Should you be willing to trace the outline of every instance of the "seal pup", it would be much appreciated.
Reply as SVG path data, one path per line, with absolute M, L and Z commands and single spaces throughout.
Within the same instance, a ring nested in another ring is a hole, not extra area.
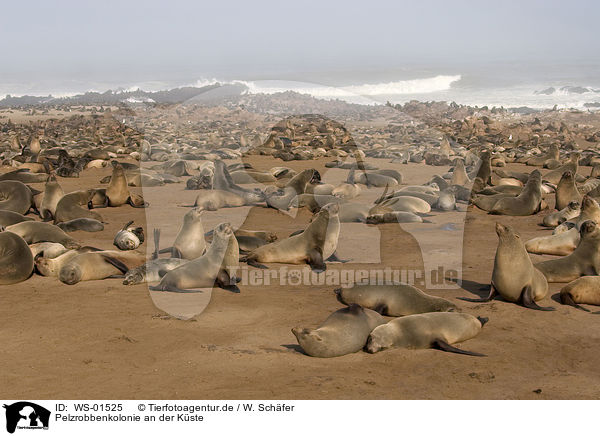
M 29 244 L 41 242 L 54 242 L 59 243 L 70 249 L 79 248 L 81 245 L 61 229 L 55 225 L 48 223 L 33 221 L 26 221 L 6 227 L 5 230 L 19 235 Z
M 528 180 L 522 192 L 516 197 L 510 197 L 502 198 L 495 204 L 490 212 L 492 214 L 498 214 L 516 216 L 522 216 L 531 215 L 539 211 L 542 203 L 541 180 L 541 174 L 538 170 L 534 170 L 530 175 Z
M 292 331 L 303 350 L 308 356 L 325 358 L 336 357 L 357 352 L 364 348 L 370 333 L 378 326 L 385 322 L 384 318 L 378 313 L 355 304 L 346 307 L 333 312 L 317 329 L 294 327 Z
M 585 275 L 598 275 L 600 272 L 600 228 L 595 221 L 589 220 L 580 225 L 580 241 L 575 250 L 570 254 L 562 258 L 545 261 L 535 265 L 544 275 L 548 282 L 569 282 Z
M 104 224 L 97 220 L 90 218 L 77 218 L 75 219 L 58 223 L 57 226 L 67 233 L 77 231 L 95 232 L 99 232 L 104 230 Z
M 451 302 L 442 298 L 429 295 L 414 287 L 403 283 L 388 285 L 359 285 L 355 284 L 352 288 L 337 288 L 334 291 L 338 300 L 343 304 L 349 305 L 354 303 L 366 308 L 372 309 L 384 315 L 396 317 L 429 312 L 437 312 L 458 311 L 457 306 Z
M 558 211 L 545 216 L 542 221 L 542 225 L 546 227 L 556 227 L 566 221 L 568 221 L 579 216 L 581 209 L 580 202 L 575 201 L 571 201 L 567 206 L 563 208 Z
M 369 336 L 366 349 L 370 353 L 375 353 L 386 349 L 395 348 L 419 349 L 436 348 L 450 352 L 475 356 L 486 356 L 482 354 L 456 348 L 452 344 L 463 342 L 476 336 L 481 330 L 487 319 L 464 313 L 442 312 L 431 312 L 433 313 L 416 314 L 394 319 L 373 329 Z
M 58 182 L 54 174 L 51 174 L 46 183 L 43 197 L 40 209 L 40 217 L 45 221 L 50 221 L 54 219 L 58 203 L 64 195 L 64 191 Z
M 589 310 L 579 305 L 578 303 L 600 306 L 600 276 L 583 276 L 569 283 L 560 290 L 560 300 L 562 304 L 569 305 L 588 312 Z
M 535 303 L 546 296 L 548 289 L 548 283 L 542 272 L 533 265 L 524 245 L 519 236 L 511 227 L 496 223 L 496 230 L 499 240 L 494 262 L 490 292 L 487 298 L 481 299 L 474 299 L 459 297 L 461 300 L 473 302 L 486 302 L 491 300 L 499 293 L 506 301 L 519 302 L 524 306 L 531 309 L 551 311 L 556 309 L 549 307 L 540 307 Z
M 116 234 L 114 239 L 113 244 L 114 245 L 121 250 L 134 250 L 138 248 L 144 241 L 144 235 L 143 228 L 139 227 L 131 226 L 135 221 L 131 220 L 123 226 L 123 228 Z
M 235 239 L 231 225 L 227 223 L 223 223 L 216 227 L 213 234 L 213 241 L 204 255 L 198 258 L 167 272 L 162 278 L 159 284 L 155 286 L 151 286 L 149 290 L 177 292 L 203 292 L 193 288 L 203 288 L 212 287 L 216 285 L 224 289 L 230 290 L 234 292 L 239 292 L 239 289 L 235 283 L 235 279 L 231 277 L 227 269 L 223 265 L 227 252 L 232 253 L 232 248 L 230 245 L 230 238 Z
M 396 211 L 390 212 L 366 215 L 368 216 L 361 222 L 365 222 L 368 224 L 399 223 L 407 223 L 416 222 L 421 223 L 426 222 L 422 217 L 411 212 Z M 348 220 L 343 222 L 349 222 Z
M 323 208 L 316 215 L 313 220 L 303 232 L 285 239 L 276 241 L 262 246 L 253 251 L 240 260 L 258 268 L 268 268 L 259 262 L 299 264 L 306 263 L 316 272 L 320 272 L 325 271 L 326 267 L 323 256 L 325 242 L 327 235 L 327 229 L 329 221 L 329 209 Z
M 32 275 L 34 263 L 33 256 L 25 240 L 17 234 L 10 232 L 0 232 L 0 285 L 9 285 L 27 280 Z

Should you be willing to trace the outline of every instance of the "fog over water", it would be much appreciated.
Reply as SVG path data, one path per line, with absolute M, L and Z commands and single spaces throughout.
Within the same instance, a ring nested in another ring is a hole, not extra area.
M 361 103 L 402 102 L 412 99 L 457 101 L 465 104 L 546 107 L 580 107 L 600 100 L 600 41 L 597 23 L 600 1 L 505 1 L 501 2 L 443 1 L 396 2 L 390 1 L 352 2 L 342 1 L 290 3 L 264 1 L 244 2 L 132 2 L 106 1 L 86 4 L 73 1 L 4 3 L 0 36 L 4 42 L 0 67 L 0 95 L 70 95 L 91 90 L 132 89 L 156 90 L 218 82 L 244 83 L 250 92 L 275 92 L 291 89 L 324 98 L 338 98 Z

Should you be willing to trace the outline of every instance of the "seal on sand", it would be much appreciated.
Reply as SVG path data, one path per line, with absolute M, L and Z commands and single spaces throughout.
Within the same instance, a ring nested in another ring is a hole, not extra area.
M 5 180 L 0 182 L 0 210 L 6 210 L 15 212 L 24 215 L 29 211 L 33 203 L 33 196 L 31 190 L 23 183 L 19 181 Z
M 355 303 L 367 308 L 377 311 L 383 315 L 396 317 L 429 312 L 441 312 L 454 311 L 458 310 L 455 304 L 442 298 L 429 295 L 414 287 L 406 284 L 380 285 L 355 285 L 351 288 L 339 288 L 334 290 L 338 300 L 342 303 L 347 305 Z
M 216 227 L 213 233 L 213 241 L 206 253 L 202 256 L 170 271 L 165 274 L 158 285 L 150 287 L 151 290 L 177 292 L 203 292 L 193 289 L 212 287 L 216 285 L 224 289 L 230 290 L 234 292 L 239 292 L 239 289 L 235 283 L 235 279 L 231 277 L 227 267 L 223 265 L 226 260 L 226 256 L 234 251 L 230 243 L 231 238 L 235 239 L 231 225 L 227 223 L 223 223 Z M 239 250 L 236 247 L 236 255 Z
M 473 299 L 458 297 L 462 300 L 474 302 L 484 302 L 492 300 L 496 294 L 500 294 L 506 301 L 519 302 L 529 308 L 539 310 L 556 310 L 551 307 L 540 307 L 535 303 L 547 296 L 548 284 L 543 274 L 532 264 L 531 260 L 519 235 L 515 233 L 512 227 L 496 223 L 496 232 L 499 238 L 499 243 L 496 252 L 489 296 L 484 299 Z
M 145 262 L 145 255 L 135 252 L 130 251 L 126 252 L 110 251 L 97 251 L 79 254 L 63 265 L 58 273 L 58 277 L 61 282 L 71 285 L 84 281 L 97 280 L 114 277 L 122 277 L 129 269 L 139 266 Z
M 324 207 L 303 232 L 285 239 L 261 246 L 240 260 L 249 264 L 262 269 L 267 267 L 258 262 L 300 264 L 305 262 L 309 264 L 314 271 L 321 272 L 326 269 L 323 256 L 324 248 L 329 220 L 329 211 Z
M 376 312 L 369 309 L 365 309 L 355 303 L 349 306 L 335 311 L 316 329 L 302 328 L 297 327 L 292 329 L 292 333 L 296 336 L 298 342 L 306 354 L 310 356 L 324 358 L 341 356 L 359 351 L 364 347 L 372 330 L 385 322 L 382 316 Z
M 161 250 L 160 253 L 170 252 L 172 257 L 181 258 L 191 260 L 198 258 L 203 255 L 206 249 L 206 241 L 204 235 L 204 228 L 201 221 L 202 209 L 194 208 L 184 215 L 183 223 L 178 233 L 172 246 Z
M 589 310 L 579 305 L 578 303 L 600 306 L 600 276 L 583 276 L 569 283 L 560 290 L 560 300 L 562 304 L 569 305 L 588 312 Z
M 453 347 L 452 344 L 463 342 L 476 336 L 487 321 L 487 318 L 480 318 L 464 313 L 442 312 L 427 313 L 411 315 L 394 319 L 385 324 L 376 327 L 369 336 L 366 348 L 369 353 L 374 353 L 391 348 L 401 348 L 416 349 L 437 348 L 446 351 L 476 356 L 485 356 L 479 353 L 472 352 Z
M 34 221 L 26 221 L 6 227 L 6 230 L 19 235 L 29 244 L 41 242 L 54 242 L 59 243 L 70 249 L 79 248 L 80 244 L 68 235 L 61 229 L 53 224 Z
M 498 214 L 516 216 L 522 216 L 531 215 L 539 211 L 542 200 L 541 183 L 541 174 L 538 170 L 534 170 L 530 175 L 526 184 L 521 193 L 516 197 L 510 197 L 502 198 L 495 204 L 490 212 L 492 214 Z
M 25 240 L 17 234 L 10 232 L 0 232 L 0 285 L 7 285 L 17 283 L 27 279 L 32 275 L 34 263 L 32 254 Z
M 585 275 L 598 275 L 600 272 L 600 228 L 595 221 L 588 220 L 583 223 L 580 228 L 580 241 L 576 249 L 570 255 L 557 259 L 553 259 L 536 264 L 536 266 L 544 275 L 548 282 L 569 282 Z

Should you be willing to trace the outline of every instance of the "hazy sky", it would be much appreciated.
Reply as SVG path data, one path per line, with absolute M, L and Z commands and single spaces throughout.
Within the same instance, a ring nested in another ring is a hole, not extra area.
M 600 50 L 599 1 L 451 0 L 387 1 L 237 1 L 202 2 L 184 1 L 55 1 L 9 1 L 2 4 L 0 81 L 52 77 L 105 77 L 117 80 L 122 77 L 140 76 L 147 80 L 153 78 L 221 75 L 232 76 L 273 76 L 293 71 L 398 68 L 412 61 L 422 64 L 523 60 L 530 58 L 550 63 L 564 63 L 574 59 L 598 61 Z

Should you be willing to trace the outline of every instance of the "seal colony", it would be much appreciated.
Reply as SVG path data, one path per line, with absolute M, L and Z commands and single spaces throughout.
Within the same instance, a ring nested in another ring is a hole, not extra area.
M 401 107 L 347 109 L 351 126 L 320 115 L 274 116 L 255 99 L 248 107 L 230 103 L 212 113 L 205 106 L 145 107 L 136 119 L 127 107 L 58 119 L 45 118 L 26 124 L 1 122 L 0 139 L 3 166 L 0 184 L 0 274 L 3 285 L 38 279 L 48 286 L 70 285 L 82 290 L 91 282 L 102 280 L 113 288 L 110 298 L 119 299 L 119 292 L 144 282 L 160 299 L 185 294 L 219 293 L 219 303 L 259 298 L 260 290 L 240 280 L 239 268 L 268 273 L 282 265 L 311 271 L 318 278 L 344 267 L 339 258 L 354 262 L 364 247 L 344 245 L 345 231 L 378 230 L 383 245 L 390 242 L 394 268 L 407 268 L 402 256 L 419 256 L 399 242 L 398 229 L 418 233 L 455 231 L 443 220 L 457 217 L 468 233 L 469 221 L 485 222 L 478 228 L 497 239 L 481 262 L 487 276 L 474 286 L 449 293 L 401 282 L 395 284 L 311 285 L 310 291 L 323 291 L 321 312 L 290 311 L 280 332 L 298 343 L 304 355 L 331 359 L 355 353 L 435 353 L 415 350 L 432 348 L 455 353 L 496 358 L 488 349 L 490 330 L 498 332 L 494 309 L 522 314 L 523 319 L 558 319 L 562 316 L 586 316 L 587 305 L 600 305 L 595 291 L 598 272 L 597 200 L 600 196 L 598 130 L 593 123 L 553 122 L 546 117 L 447 105 L 409 103 Z M 372 113 L 385 112 L 390 122 L 382 129 L 366 127 Z M 295 292 L 293 304 L 302 310 L 310 298 L 292 286 L 283 292 Z M 466 299 L 468 289 L 474 293 L 490 283 L 488 297 Z M 249 214 L 244 224 L 229 219 L 233 212 Z M 167 222 L 153 219 L 164 208 L 171 214 Z M 30 142 L 19 138 L 35 137 L 32 148 L 16 145 Z M 415 176 L 414 168 L 422 169 L 428 180 Z M 354 124 L 355 109 L 366 121 Z M 156 202 L 162 192 L 171 199 Z M 379 359 L 365 354 L 351 358 Z M 240 112 L 247 119 L 238 124 Z M 264 345 L 273 348 L 286 342 Z

